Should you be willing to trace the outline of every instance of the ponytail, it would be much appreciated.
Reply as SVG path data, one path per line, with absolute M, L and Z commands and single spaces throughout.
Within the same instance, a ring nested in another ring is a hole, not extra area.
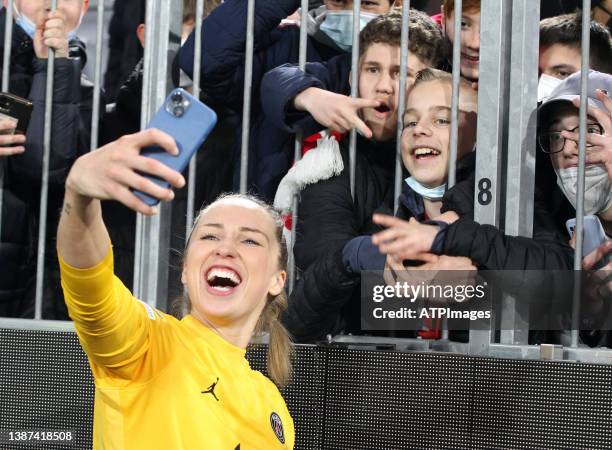
M 292 373 L 292 366 L 291 359 L 293 351 L 291 340 L 287 331 L 280 320 L 282 313 L 287 307 L 288 301 L 286 292 L 284 290 L 278 295 L 269 300 L 260 316 L 255 329 L 255 334 L 269 332 L 269 343 L 267 353 L 267 370 L 270 377 L 279 387 L 285 386 L 290 380 Z

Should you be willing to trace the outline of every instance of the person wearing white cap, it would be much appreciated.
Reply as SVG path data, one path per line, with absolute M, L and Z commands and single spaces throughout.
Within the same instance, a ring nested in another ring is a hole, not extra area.
M 583 259 L 583 268 L 590 269 L 598 265 L 603 265 L 603 270 L 612 270 L 612 262 L 604 263 L 606 256 L 612 252 L 612 183 L 612 119 L 610 113 L 612 109 L 612 101 L 608 96 L 608 92 L 612 91 L 612 75 L 590 70 L 588 76 L 588 95 L 584 208 L 584 215 L 595 215 L 599 218 L 606 235 L 602 245 Z M 540 149 L 549 155 L 554 169 L 557 175 L 557 183 L 570 203 L 576 208 L 579 152 L 579 110 L 581 77 L 580 72 L 576 72 L 558 85 L 539 107 L 538 118 L 540 129 L 538 136 L 538 142 Z
M 557 176 L 558 184 L 571 204 L 576 207 L 576 189 L 578 173 L 578 139 L 579 111 L 578 107 L 580 88 L 580 74 L 578 71 L 562 82 L 541 105 L 538 112 L 540 128 L 538 139 L 540 149 L 549 155 Z M 612 90 L 612 75 L 602 73 L 590 70 L 588 78 L 588 91 L 587 150 L 587 165 L 585 173 L 585 214 L 597 214 L 605 223 L 607 233 L 612 235 L 612 182 L 606 169 L 609 150 L 603 146 L 609 145 L 612 130 L 610 116 L 602 100 L 610 101 L 604 93 Z
M 598 89 L 594 92 L 596 97 L 602 104 L 597 107 L 588 106 L 588 114 L 597 120 L 603 129 L 603 134 L 587 134 L 586 139 L 587 145 L 591 145 L 591 151 L 586 153 L 586 164 L 603 164 L 607 171 L 609 179 L 612 180 L 612 99 L 606 90 Z M 578 132 L 564 131 L 561 136 L 578 143 L 579 136 Z M 579 99 L 577 98 L 571 102 L 577 107 L 579 107 Z

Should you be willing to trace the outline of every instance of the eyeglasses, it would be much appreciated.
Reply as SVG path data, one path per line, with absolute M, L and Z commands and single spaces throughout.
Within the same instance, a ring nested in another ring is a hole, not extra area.
M 540 133 L 538 136 L 538 141 L 540 149 L 545 153 L 550 154 L 561 152 L 565 146 L 566 138 L 562 137 L 561 131 L 554 131 L 550 132 Z M 597 124 L 587 124 L 587 133 L 602 135 L 603 133 L 603 129 L 601 125 Z M 569 130 L 561 130 L 564 131 L 568 131 L 574 133 L 578 132 L 580 127 L 576 127 Z M 592 145 L 587 143 L 585 147 L 592 147 Z

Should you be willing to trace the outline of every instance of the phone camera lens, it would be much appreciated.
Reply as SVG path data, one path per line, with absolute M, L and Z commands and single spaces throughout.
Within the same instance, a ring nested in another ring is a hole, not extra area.
M 181 93 L 179 92 L 177 92 L 172 95 L 172 101 L 175 105 L 179 105 L 183 103 L 183 97 Z
M 173 115 L 176 117 L 182 117 L 182 116 L 184 113 L 184 107 L 179 105 L 180 106 L 174 106 L 173 111 Z

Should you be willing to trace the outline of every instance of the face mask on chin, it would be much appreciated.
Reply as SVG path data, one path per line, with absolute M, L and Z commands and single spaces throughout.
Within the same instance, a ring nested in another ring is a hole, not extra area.
M 35 39 L 34 38 L 36 31 L 36 25 L 26 16 L 20 13 L 15 3 L 13 3 L 15 22 L 31 39 Z
M 78 22 L 74 29 L 68 33 L 68 40 L 71 41 L 77 38 L 77 31 L 79 28 L 83 20 L 85 13 L 86 12 L 82 12 L 81 14 Z
M 327 11 L 324 21 L 320 24 L 320 30 L 328 36 L 341 49 L 345 51 L 350 51 L 352 47 L 353 37 L 352 38 L 353 26 L 353 11 L 344 10 L 342 11 Z M 360 31 L 374 18 L 379 14 L 361 12 L 360 15 Z
M 411 189 L 422 197 L 428 200 L 433 201 L 438 201 L 442 199 L 446 190 L 446 184 L 441 185 L 433 188 L 426 187 L 419 182 L 413 177 L 409 177 L 405 179 L 405 181 Z
M 609 210 L 612 206 L 612 184 L 609 179 L 607 172 L 601 165 L 591 165 L 586 167 L 585 174 L 584 215 L 591 215 L 600 213 Z M 556 169 L 557 175 L 557 181 L 559 186 L 570 203 L 576 208 L 577 191 L 578 171 L 578 167 L 572 167 L 565 169 Z
M 36 33 L 37 28 L 35 23 L 29 18 L 20 12 L 14 2 L 13 4 L 15 21 L 15 22 L 32 40 Z M 68 33 L 68 40 L 70 41 L 76 38 L 76 31 L 81 24 L 84 17 L 85 12 L 82 12 L 78 22 L 76 26 L 73 30 Z

